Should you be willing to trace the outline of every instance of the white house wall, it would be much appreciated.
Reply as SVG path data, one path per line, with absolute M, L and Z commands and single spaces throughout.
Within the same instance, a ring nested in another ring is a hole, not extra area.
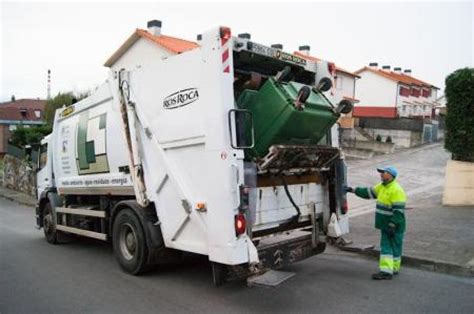
M 132 70 L 139 66 L 150 65 L 154 65 L 162 60 L 162 59 L 175 54 L 146 39 L 140 38 L 137 42 L 128 49 L 115 63 L 111 68 L 114 70 L 119 70 L 123 68 Z
M 343 97 L 349 97 L 354 98 L 355 96 L 354 91 L 356 90 L 354 89 L 355 83 L 355 78 L 352 76 L 350 76 L 341 72 L 337 72 L 337 76 L 335 89 L 335 93 L 334 97 L 336 102 L 337 103 L 343 99 Z
M 397 102 L 398 112 L 401 117 L 420 116 L 431 116 L 433 109 L 435 105 L 437 91 L 433 87 L 431 90 L 431 96 L 426 98 L 420 95 L 420 97 L 409 96 L 407 97 L 400 95 L 400 87 L 409 88 L 409 89 L 413 87 L 403 84 L 399 84 L 398 89 L 398 93 Z
M 360 100 L 359 106 L 389 107 L 395 107 L 397 91 L 397 83 L 369 71 L 364 71 L 359 74 L 360 78 L 357 83 L 356 98 Z

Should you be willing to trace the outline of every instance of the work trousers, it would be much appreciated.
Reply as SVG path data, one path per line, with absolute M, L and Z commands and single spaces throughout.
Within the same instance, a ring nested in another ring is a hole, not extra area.
M 402 249 L 404 233 L 402 232 L 396 232 L 391 238 L 387 232 L 382 230 L 381 233 L 380 252 L 380 256 L 379 265 L 380 271 L 391 274 L 400 272 L 401 263 Z

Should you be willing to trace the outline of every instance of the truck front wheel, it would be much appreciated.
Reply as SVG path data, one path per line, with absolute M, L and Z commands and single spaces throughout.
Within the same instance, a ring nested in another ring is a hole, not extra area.
M 136 275 L 146 270 L 147 260 L 148 251 L 143 228 L 137 216 L 129 209 L 123 209 L 118 213 L 113 225 L 113 247 L 116 258 L 122 268 L 129 273 Z
M 52 206 L 48 201 L 45 205 L 44 209 L 43 218 L 43 228 L 45 237 L 48 243 L 55 244 L 59 243 L 58 242 L 58 238 L 54 214 L 52 207 Z

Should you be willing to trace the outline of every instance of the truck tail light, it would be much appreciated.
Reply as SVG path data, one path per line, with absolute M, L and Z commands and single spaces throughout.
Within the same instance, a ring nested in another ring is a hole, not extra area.
M 342 214 L 346 214 L 347 213 L 349 209 L 348 207 L 348 203 L 347 199 L 345 199 L 342 204 L 341 206 L 341 210 Z
M 231 34 L 231 29 L 228 27 L 220 27 L 220 38 L 227 41 L 229 38 L 230 40 Z
M 235 216 L 235 226 L 236 234 L 237 236 L 245 233 L 246 231 L 246 219 L 244 214 L 238 214 L 236 215 Z

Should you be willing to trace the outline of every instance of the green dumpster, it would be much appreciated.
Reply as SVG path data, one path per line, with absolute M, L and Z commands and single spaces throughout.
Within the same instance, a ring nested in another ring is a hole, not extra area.
M 262 87 L 258 91 L 250 90 L 244 90 L 237 101 L 238 108 L 247 109 L 252 112 L 255 132 L 255 145 L 253 149 L 247 150 L 251 157 L 262 157 L 266 155 L 270 146 L 278 144 L 317 144 L 326 134 L 328 130 L 335 124 L 339 117 L 339 114 L 334 113 L 330 104 L 327 99 L 317 92 L 311 91 L 309 96 L 304 105 L 304 109 L 300 110 L 295 107 L 295 101 L 298 97 L 298 93 L 304 85 L 299 83 L 293 82 L 285 83 L 281 82 L 277 82 L 273 79 L 268 79 Z

